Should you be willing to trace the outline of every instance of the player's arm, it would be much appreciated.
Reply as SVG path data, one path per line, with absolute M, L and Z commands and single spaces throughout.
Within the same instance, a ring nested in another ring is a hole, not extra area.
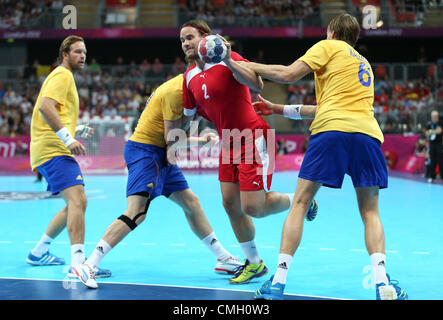
M 314 119 L 317 106 L 315 105 L 287 105 L 275 104 L 265 99 L 259 95 L 258 97 L 260 101 L 253 103 L 253 106 L 257 113 L 263 115 L 269 115 L 276 114 L 281 115 L 288 118 L 296 120 L 305 119 Z
M 231 46 L 229 42 L 221 36 L 217 34 L 218 37 L 222 39 L 227 48 L 227 52 L 224 61 L 228 67 L 233 73 L 234 78 L 240 83 L 246 86 L 252 90 L 256 92 L 261 92 L 264 86 L 263 82 L 260 76 L 254 71 L 242 64 L 237 61 L 233 60 L 231 56 Z
M 71 134 L 67 128 L 63 124 L 58 114 L 56 107 L 59 103 L 57 101 L 48 97 L 43 97 L 40 104 L 38 108 L 42 114 L 45 120 L 51 128 L 62 141 L 73 155 L 82 155 L 86 154 L 86 150 L 83 145 L 73 138 Z
M 306 75 L 313 71 L 308 64 L 301 60 L 298 60 L 288 66 L 280 65 L 267 65 L 258 63 L 250 62 L 242 62 L 241 64 L 249 68 L 255 72 L 263 78 L 271 80 L 275 82 L 284 83 L 292 83 L 302 78 Z

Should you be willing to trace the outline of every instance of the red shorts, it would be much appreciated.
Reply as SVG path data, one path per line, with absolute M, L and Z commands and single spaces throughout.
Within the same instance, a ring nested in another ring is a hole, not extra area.
M 245 148 L 242 148 L 242 153 L 239 161 L 234 161 L 232 156 L 228 164 L 223 159 L 223 150 L 220 154 L 219 165 L 219 181 L 224 182 L 238 182 L 240 187 L 240 191 L 257 191 L 262 190 L 269 191 L 271 185 L 275 160 L 275 138 L 274 141 L 274 146 L 272 150 L 269 150 L 266 143 L 268 139 L 261 136 L 255 139 L 252 147 L 254 156 L 249 158 L 245 156 Z M 250 159 L 248 161 L 244 159 Z

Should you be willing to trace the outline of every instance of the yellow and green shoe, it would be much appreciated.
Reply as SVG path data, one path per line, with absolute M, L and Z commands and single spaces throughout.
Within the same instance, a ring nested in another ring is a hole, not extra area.
M 268 268 L 267 268 L 262 260 L 257 264 L 253 264 L 249 262 L 250 261 L 246 259 L 244 265 L 241 270 L 238 271 L 233 278 L 230 279 L 230 283 L 233 284 L 244 284 L 249 283 L 252 279 L 260 277 L 264 275 L 268 272 Z

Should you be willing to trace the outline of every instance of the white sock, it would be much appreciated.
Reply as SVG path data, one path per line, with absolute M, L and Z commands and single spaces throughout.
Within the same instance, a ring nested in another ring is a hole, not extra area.
M 278 283 L 285 284 L 288 271 L 293 258 L 291 255 L 285 254 L 279 254 L 278 259 L 278 267 L 273 279 L 272 284 L 273 285 L 278 282 Z
M 102 239 L 98 242 L 98 243 L 96 247 L 89 258 L 87 259 L 86 263 L 91 266 L 94 267 L 98 267 L 99 264 L 103 258 L 112 248 L 107 242 Z
M 386 273 L 385 265 L 386 263 L 386 258 L 385 254 L 379 253 L 375 253 L 369 256 L 372 264 L 374 274 L 375 284 L 382 283 L 388 284 L 389 282 Z
M 260 262 L 260 258 L 256 245 L 255 240 L 250 240 L 252 241 L 241 243 L 240 244 L 240 245 L 244 252 L 246 257 L 249 261 L 250 263 L 255 264 L 259 264 Z
M 34 256 L 39 257 L 40 257 L 49 250 L 49 247 L 53 239 L 44 233 L 41 238 L 37 244 L 34 249 L 31 250 L 31 252 Z
M 75 267 L 76 266 L 83 263 L 85 260 L 84 248 L 84 244 L 73 244 L 75 245 L 71 245 L 71 266 Z
M 225 250 L 225 249 L 221 244 L 216 237 L 214 232 L 208 235 L 208 236 L 201 240 L 216 257 L 219 260 L 223 260 L 228 258 L 232 256 L 229 252 Z

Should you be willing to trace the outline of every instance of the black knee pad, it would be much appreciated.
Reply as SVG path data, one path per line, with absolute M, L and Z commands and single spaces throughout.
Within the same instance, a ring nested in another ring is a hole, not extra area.
M 139 213 L 132 219 L 127 216 L 123 215 L 117 218 L 122 221 L 132 230 L 133 230 L 138 226 L 136 222 L 136 221 L 140 216 L 145 215 L 146 215 L 151 201 L 151 199 L 148 199 L 144 211 Z

